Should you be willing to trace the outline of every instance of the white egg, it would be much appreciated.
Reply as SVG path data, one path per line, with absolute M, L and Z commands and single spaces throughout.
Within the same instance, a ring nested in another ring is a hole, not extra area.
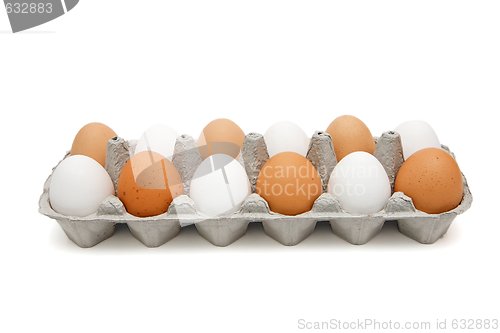
M 199 212 L 205 215 L 212 217 L 231 214 L 240 208 L 242 203 L 251 192 L 250 184 L 245 169 L 239 162 L 228 155 L 222 154 L 215 154 L 205 159 L 199 166 L 195 172 L 190 185 L 190 196 Z
M 302 129 L 297 125 L 291 122 L 285 121 L 276 123 L 269 128 L 264 135 L 264 137 L 267 147 L 268 152 L 270 157 L 282 152 L 294 152 L 304 156 L 306 155 L 309 147 L 310 139 Z
M 441 148 L 440 142 L 434 130 L 426 121 L 414 120 L 405 122 L 396 127 L 395 131 L 400 134 L 402 145 L 404 158 L 406 159 L 419 150 L 432 147 Z
M 344 211 L 353 214 L 370 214 L 378 212 L 384 208 L 391 195 L 391 188 L 389 179 L 385 170 L 381 163 L 371 154 L 364 152 L 354 152 L 344 157 L 337 165 L 330 176 L 328 191 L 334 197 L 338 200 Z
M 98 207 L 107 196 L 114 195 L 114 189 L 112 181 L 105 169 L 97 162 L 93 159 L 82 155 L 74 155 L 66 158 L 55 169 L 51 177 L 49 192 L 49 198 L 52 208 L 57 212 L 64 215 L 81 217 L 89 215 L 97 211 Z
M 152 151 L 160 154 L 170 160 L 171 160 L 174 153 L 175 146 L 176 140 L 178 136 L 177 132 L 171 128 L 162 124 L 158 124 L 153 126 L 146 130 L 138 141 L 135 150 L 134 154 L 144 151 Z

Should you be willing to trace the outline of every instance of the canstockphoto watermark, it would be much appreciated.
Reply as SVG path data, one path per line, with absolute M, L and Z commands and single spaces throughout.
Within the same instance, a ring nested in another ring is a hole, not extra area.
M 267 178 L 306 178 L 314 176 L 316 171 L 308 165 L 305 164 L 300 166 L 290 165 L 280 165 L 272 167 L 267 168 L 263 168 L 262 171 L 263 175 Z
M 372 179 L 380 174 L 381 170 L 377 165 L 369 165 L 360 164 L 354 165 L 348 168 L 339 168 L 335 170 L 335 173 L 343 178 L 351 178 L 368 179 Z
M 346 194 L 349 196 L 360 196 L 366 193 L 366 187 L 362 184 L 342 184 L 334 183 L 331 187 L 330 185 L 329 191 L 336 196 L 342 196 Z
M 14 33 L 35 27 L 55 19 L 63 15 L 71 10 L 78 4 L 79 0 L 4 0 L 5 9 L 11 25 L 12 30 Z
M 365 194 L 367 190 L 364 180 L 376 179 L 380 177 L 381 169 L 376 166 L 356 165 L 350 168 L 338 168 L 334 170 L 333 177 L 337 179 L 348 179 L 359 180 L 361 181 L 345 182 L 336 182 L 330 183 L 329 192 L 336 196 L 342 196 L 346 195 L 351 196 L 360 196 Z
M 309 199 L 318 196 L 322 191 L 322 186 L 321 182 L 308 182 L 307 179 L 312 179 L 319 176 L 316 169 L 309 165 L 305 164 L 300 166 L 292 165 L 278 165 L 271 167 L 264 167 L 261 171 L 264 178 L 257 190 L 258 194 L 265 196 L 286 196 L 291 197 L 297 195 Z
M 290 197 L 297 195 L 310 199 L 317 196 L 322 190 L 321 186 L 312 183 L 306 184 L 300 182 L 299 179 L 296 179 L 291 182 L 284 184 L 275 183 L 271 184 L 270 182 L 266 181 L 262 182 L 262 186 L 258 188 L 258 194 L 266 196 L 280 196 L 284 195 Z
M 402 322 L 390 320 L 381 320 L 369 318 L 350 320 L 343 320 L 332 318 L 326 321 L 309 321 L 305 319 L 299 319 L 297 323 L 297 328 L 304 330 L 377 330 L 375 331 L 384 330 L 399 330 L 403 329 L 426 330 L 430 330 L 432 326 L 429 321 L 410 321 Z
M 334 318 L 322 321 L 317 321 L 301 318 L 297 320 L 297 327 L 299 330 L 312 331 L 347 331 L 352 330 L 381 331 L 415 331 L 458 330 L 456 331 L 470 330 L 497 331 L 500 327 L 498 318 L 462 318 L 423 320 L 403 321 L 390 319 L 382 320 L 371 318 L 362 318 L 351 320 L 342 320 Z

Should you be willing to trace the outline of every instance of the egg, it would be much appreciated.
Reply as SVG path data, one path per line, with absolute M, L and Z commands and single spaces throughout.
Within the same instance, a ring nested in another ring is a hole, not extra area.
M 328 187 L 328 191 L 332 196 L 338 200 L 343 210 L 352 214 L 370 214 L 378 212 L 384 208 L 391 195 L 391 187 L 388 175 L 380 162 L 372 155 L 366 152 L 353 152 L 344 157 L 335 167 L 330 176 Z
M 173 163 L 160 154 L 153 152 L 141 152 L 136 155 L 132 156 L 123 167 L 120 174 L 118 182 L 117 193 L 119 198 L 123 203 L 128 213 L 138 217 L 146 217 L 159 215 L 166 212 L 170 204 L 175 197 L 183 193 L 183 186 L 181 178 Z
M 205 127 L 200 135 L 198 142 L 202 159 L 204 159 L 211 155 L 218 154 L 225 154 L 235 158 L 239 155 L 244 141 L 245 135 L 241 128 L 231 120 L 227 119 L 216 119 L 211 122 Z
M 425 148 L 414 153 L 403 163 L 397 174 L 395 182 L 395 191 L 402 192 L 412 199 L 414 206 L 421 211 L 432 214 L 437 214 L 449 211 L 457 207 L 463 199 L 463 184 L 462 175 L 458 165 L 453 157 L 447 152 L 438 148 Z
M 408 159 L 412 154 L 422 149 L 432 147 L 437 148 L 441 147 L 438 137 L 434 130 L 427 122 L 418 120 L 404 122 L 397 127 L 396 127 L 395 131 L 400 135 L 402 146 L 404 159 Z
M 322 181 L 318 172 L 311 162 L 306 158 L 295 152 L 282 152 L 270 158 L 262 167 L 257 180 L 256 187 L 256 192 L 268 202 L 270 208 L 273 212 L 288 215 L 297 215 L 311 210 L 315 200 L 322 194 Z
M 251 189 L 247 174 L 243 166 L 236 160 L 229 155 L 221 154 L 215 154 L 203 160 L 194 173 L 190 186 L 190 198 L 194 201 L 196 209 L 204 215 L 212 217 L 231 214 L 240 208 L 242 203 L 247 196 L 251 194 Z
M 107 197 L 114 194 L 114 189 L 112 181 L 110 177 L 103 167 L 98 162 L 91 158 L 83 155 L 74 155 L 66 158 L 56 167 L 50 179 L 49 196 L 50 206 L 57 212 L 64 215 L 81 217 L 89 215 L 96 212 L 103 200 Z
M 353 152 L 362 151 L 373 154 L 375 150 L 375 142 L 369 128 L 359 119 L 351 115 L 344 115 L 335 119 L 327 128 L 326 132 L 331 136 L 337 160 L 338 161 L 342 160 L 347 155 Z
M 70 153 L 72 155 L 84 155 L 94 159 L 103 166 L 105 166 L 107 144 L 109 140 L 117 136 L 113 130 L 107 126 L 101 123 L 93 122 L 95 123 L 90 123 L 81 128 L 75 137 L 72 146 Z
M 286 121 L 273 124 L 265 133 L 264 137 L 268 152 L 270 157 L 282 152 L 294 152 L 303 156 L 306 156 L 309 147 L 310 139 L 300 127 L 294 123 Z
M 138 141 L 133 154 L 137 154 L 144 151 L 149 151 L 156 152 L 170 160 L 172 160 L 174 152 L 176 141 L 178 135 L 176 131 L 169 127 L 162 124 L 158 124 L 153 126 L 146 130 Z

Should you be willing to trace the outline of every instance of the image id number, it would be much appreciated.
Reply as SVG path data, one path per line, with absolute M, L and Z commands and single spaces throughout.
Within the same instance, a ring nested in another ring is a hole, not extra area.
M 18 2 L 14 3 L 6 3 L 5 8 L 6 6 L 7 14 L 15 13 L 13 14 L 50 14 L 53 10 L 52 3 L 45 3 L 41 2 L 37 3 L 21 3 Z

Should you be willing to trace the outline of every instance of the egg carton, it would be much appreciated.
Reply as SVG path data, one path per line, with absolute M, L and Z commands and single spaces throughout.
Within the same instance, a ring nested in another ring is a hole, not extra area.
M 317 222 L 326 221 L 330 223 L 333 233 L 350 243 L 358 245 L 365 244 L 379 233 L 386 221 L 396 221 L 401 233 L 421 243 L 428 244 L 434 243 L 446 233 L 455 217 L 468 209 L 472 201 L 472 196 L 464 176 L 464 196 L 459 206 L 452 210 L 441 214 L 429 214 L 416 210 L 411 199 L 400 192 L 393 193 L 383 210 L 374 214 L 365 215 L 351 214 L 344 211 L 338 201 L 326 191 L 329 177 L 337 162 L 331 138 L 326 132 L 316 132 L 311 139 L 307 157 L 317 169 L 322 180 L 324 193 L 315 201 L 310 211 L 296 216 L 288 216 L 272 212 L 267 202 L 254 191 L 260 169 L 269 157 L 263 136 L 253 132 L 246 136 L 239 159 L 245 167 L 253 193 L 247 197 L 238 211 L 227 216 L 209 218 L 197 211 L 194 202 L 186 195 L 178 196 L 170 205 L 167 212 L 157 216 L 141 218 L 128 214 L 122 202 L 114 195 L 106 198 L 95 213 L 85 217 L 65 216 L 54 211 L 50 206 L 49 197 L 50 175 L 46 182 L 40 200 L 40 213 L 56 220 L 70 239 L 81 247 L 91 247 L 112 236 L 117 223 L 126 223 L 133 236 L 149 247 L 158 247 L 175 237 L 183 226 L 194 224 L 199 234 L 216 246 L 226 246 L 236 241 L 245 234 L 249 223 L 261 221 L 265 233 L 283 245 L 296 245 L 308 237 L 314 230 Z M 177 139 L 172 160 L 180 174 L 185 188 L 185 193 L 189 193 L 190 182 L 197 167 L 202 162 L 196 142 L 191 136 L 183 135 Z M 396 175 L 403 161 L 402 149 L 399 134 L 391 131 L 382 134 L 379 138 L 375 138 L 376 146 L 375 156 L 385 168 L 393 189 Z M 116 189 L 121 169 L 128 160 L 135 144 L 120 138 L 114 138 L 108 141 L 106 167 Z

